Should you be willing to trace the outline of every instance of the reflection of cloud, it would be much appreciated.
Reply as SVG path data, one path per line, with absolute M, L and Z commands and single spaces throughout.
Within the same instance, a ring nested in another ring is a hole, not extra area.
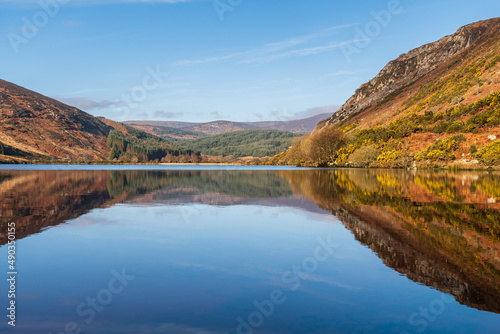
M 40 299 L 41 296 L 39 295 L 18 295 L 16 299 L 21 300 L 35 300 Z
M 141 334 L 204 334 L 211 334 L 215 333 L 207 329 L 202 328 L 190 327 L 182 324 L 168 323 L 163 323 L 165 324 L 147 325 L 142 324 L 139 326 L 133 326 L 127 325 L 127 327 L 119 330 L 111 329 L 115 331 L 106 332 L 108 333 Z
M 96 225 L 103 225 L 120 224 L 120 222 L 111 219 L 98 216 L 93 216 L 92 212 L 69 221 L 64 224 L 60 225 L 61 228 L 82 228 L 84 229 Z
M 86 324 L 82 325 L 85 332 L 115 334 L 214 334 L 216 333 L 205 328 L 193 327 L 188 325 L 175 323 L 147 323 L 141 322 L 140 324 L 111 322 L 110 321 L 102 322 L 95 321 L 89 325 Z M 24 321 L 17 326 L 21 333 L 32 333 L 49 332 L 55 328 L 63 328 L 69 319 L 63 318 L 58 318 L 46 319 L 42 322 L 37 318 L 32 318 L 24 316 Z M 80 319 L 76 318 L 72 321 Z

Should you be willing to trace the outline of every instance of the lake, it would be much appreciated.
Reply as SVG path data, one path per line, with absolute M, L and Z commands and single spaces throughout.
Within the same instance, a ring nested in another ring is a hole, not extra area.
M 2 166 L 0 172 L 1 224 L 0 251 L 5 279 L 1 283 L 3 318 L 0 333 L 120 333 L 230 333 L 500 333 L 500 174 L 492 172 L 444 172 L 393 170 L 342 170 L 250 167 L 78 166 Z M 15 301 L 13 313 L 15 328 L 8 324 L 11 301 Z M 9 263 L 9 240 L 15 242 Z

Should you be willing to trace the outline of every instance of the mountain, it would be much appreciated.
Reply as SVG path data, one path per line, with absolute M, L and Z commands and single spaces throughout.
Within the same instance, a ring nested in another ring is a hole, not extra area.
M 500 18 L 479 22 L 462 27 L 454 34 L 443 38 L 436 42 L 422 46 L 400 56 L 386 65 L 376 77 L 361 86 L 355 93 L 339 110 L 324 123 L 330 125 L 335 124 L 357 113 L 367 114 L 371 112 L 383 110 L 398 105 L 393 103 L 387 103 L 397 98 L 402 99 L 408 95 L 413 95 L 423 86 L 434 80 L 439 80 L 448 75 L 455 74 L 461 69 L 461 65 L 466 65 L 475 60 L 480 59 L 488 55 L 495 58 L 498 53 L 494 52 L 498 46 L 495 42 L 499 32 Z
M 158 121 L 136 120 L 131 120 L 133 121 L 128 121 L 122 122 L 125 124 L 131 126 L 144 126 L 161 127 L 165 127 L 178 129 L 187 128 L 187 127 L 201 125 L 202 123 L 183 122 L 173 121 Z
M 105 160 L 109 154 L 109 149 L 106 144 L 106 140 L 111 128 L 96 118 L 76 108 L 68 106 L 60 102 L 6 81 L 0 79 L 0 148 L 4 154 L 6 146 L 10 151 L 10 155 L 26 158 L 45 158 L 52 157 L 74 159 Z
M 326 119 L 332 115 L 324 113 L 311 117 L 303 119 L 287 121 L 271 121 L 249 122 L 234 122 L 222 120 L 204 123 L 175 122 L 169 121 L 126 121 L 125 124 L 147 132 L 167 139 L 174 140 L 194 139 L 204 136 L 200 134 L 215 135 L 238 131 L 253 130 L 277 130 L 295 133 L 307 133 L 311 132 L 319 121 Z M 177 129 L 183 131 L 173 131 L 172 128 Z
M 469 167 L 475 165 L 490 166 L 500 164 L 500 113 L 500 17 L 463 26 L 455 33 L 440 40 L 417 48 L 388 63 L 376 77 L 361 86 L 336 113 L 326 120 L 318 123 L 312 136 L 303 140 L 310 140 L 310 146 L 328 131 L 344 134 L 345 145 L 323 161 L 331 165 L 343 166 L 404 167 L 419 165 L 430 166 L 442 166 L 452 164 Z M 314 164 L 304 151 L 296 148 L 287 163 L 303 161 L 307 164 Z
M 116 160 L 124 162 L 140 162 L 159 161 L 168 155 L 183 162 L 199 162 L 199 153 L 175 144 L 159 137 L 111 120 L 92 116 L 78 109 L 11 83 L 0 80 L 0 162 L 15 163 L 26 163 L 32 161 L 40 161 L 44 162 L 61 160 L 72 161 L 97 161 Z

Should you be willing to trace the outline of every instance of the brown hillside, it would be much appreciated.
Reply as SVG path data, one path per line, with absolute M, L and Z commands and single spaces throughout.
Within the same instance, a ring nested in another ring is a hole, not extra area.
M 106 138 L 111 128 L 94 117 L 78 109 L 67 105 L 37 93 L 0 79 L 0 142 L 25 152 L 60 158 L 100 160 L 106 159 L 109 154 L 109 149 L 106 144 Z

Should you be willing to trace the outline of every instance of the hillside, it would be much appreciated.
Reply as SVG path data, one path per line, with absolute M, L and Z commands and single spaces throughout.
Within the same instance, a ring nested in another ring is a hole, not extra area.
M 55 100 L 0 79 L 0 162 L 7 163 L 19 163 L 61 161 L 77 161 L 84 162 L 114 160 L 122 162 L 142 162 L 159 161 L 168 156 L 170 161 L 193 162 L 199 162 L 200 158 L 197 152 L 177 145 L 169 141 L 142 131 L 108 119 L 94 117 L 76 108 L 71 107 Z
M 343 133 L 343 144 L 331 158 L 325 159 L 320 163 L 344 166 L 404 167 L 414 165 L 435 166 L 439 165 L 488 166 L 500 164 L 500 108 L 500 85 L 499 80 L 500 62 L 500 18 L 470 24 L 461 28 L 454 34 L 413 50 L 388 63 L 376 77 L 360 87 L 350 99 L 330 118 L 318 124 L 312 136 L 336 132 L 337 141 Z M 280 157 L 281 162 L 314 164 L 307 153 L 295 147 L 286 158 Z
M 291 133 L 275 130 L 247 130 L 222 134 L 196 140 L 183 142 L 182 145 L 195 151 L 199 151 L 203 154 L 214 156 L 228 156 L 232 155 L 236 158 L 248 156 L 259 157 L 272 156 L 284 151 L 290 147 L 293 139 L 296 135 Z
M 51 157 L 73 159 L 104 160 L 109 154 L 109 150 L 106 144 L 107 134 L 112 129 L 94 117 L 78 109 L 66 105 L 60 102 L 11 83 L 0 79 L 0 149 L 5 146 L 8 152 L 0 152 L 10 156 L 15 156 L 30 159 L 35 158 L 39 159 Z

